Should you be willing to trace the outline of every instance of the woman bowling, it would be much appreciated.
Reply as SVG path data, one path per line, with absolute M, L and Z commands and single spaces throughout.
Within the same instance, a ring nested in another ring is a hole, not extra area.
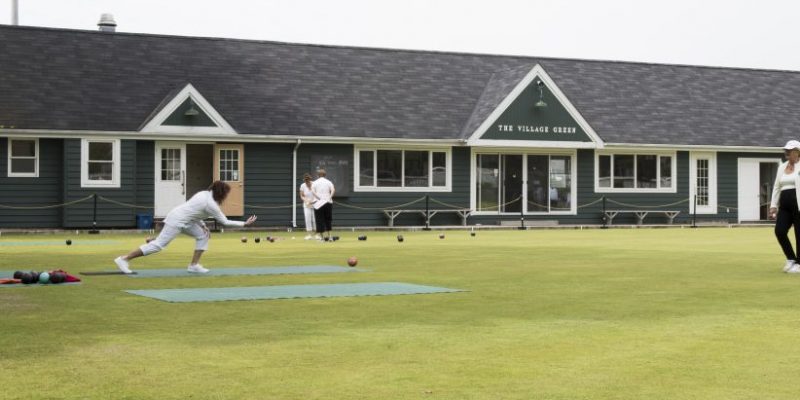
M 207 218 L 213 218 L 224 226 L 244 227 L 253 224 L 257 218 L 254 214 L 244 222 L 228 220 L 219 207 L 230 193 L 230 187 L 227 183 L 220 181 L 214 181 L 207 190 L 198 192 L 182 205 L 175 208 L 169 212 L 164 220 L 164 226 L 157 238 L 133 250 L 126 255 L 120 256 L 114 260 L 119 270 L 126 274 L 132 273 L 128 262 L 135 258 L 152 254 L 162 250 L 182 232 L 195 238 L 196 242 L 191 262 L 186 270 L 192 273 L 206 273 L 210 271 L 198 263 L 204 251 L 207 250 L 210 237 L 210 233 L 203 220 Z

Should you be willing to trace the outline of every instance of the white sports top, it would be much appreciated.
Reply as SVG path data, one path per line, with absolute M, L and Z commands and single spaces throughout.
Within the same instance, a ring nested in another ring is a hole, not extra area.
M 781 177 L 779 181 L 780 189 L 781 191 L 791 189 L 795 189 L 795 173 L 787 174 L 785 172 L 781 174 Z
M 334 192 L 334 187 L 333 183 L 329 180 L 323 177 L 320 177 L 312 183 L 312 189 L 314 193 L 318 200 L 328 203 L 332 203 L 332 196 Z
M 197 193 L 189 200 L 185 203 L 175 208 L 168 213 L 164 221 L 165 224 L 180 228 L 184 228 L 208 218 L 213 218 L 224 226 L 231 226 L 244 227 L 244 221 L 233 221 L 228 219 L 222 212 L 219 206 L 213 198 L 211 191 L 206 190 Z
M 308 208 L 312 208 L 313 207 L 313 203 L 315 198 L 311 188 L 309 187 L 304 183 L 302 184 L 301 184 L 299 189 L 302 193 L 305 200 L 304 203 L 304 207 Z

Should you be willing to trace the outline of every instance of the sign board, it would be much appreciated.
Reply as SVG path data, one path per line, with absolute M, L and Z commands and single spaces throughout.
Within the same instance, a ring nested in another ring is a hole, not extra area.
M 325 169 L 327 174 L 326 178 L 333 182 L 335 189 L 335 197 L 345 197 L 349 196 L 352 185 L 351 178 L 352 170 L 349 157 L 345 155 L 311 155 L 310 159 L 312 168 L 312 173 L 316 173 L 319 168 Z

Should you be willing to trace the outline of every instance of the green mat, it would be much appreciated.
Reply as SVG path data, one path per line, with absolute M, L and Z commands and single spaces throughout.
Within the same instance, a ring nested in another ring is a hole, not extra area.
M 207 274 L 189 273 L 186 268 L 164 269 L 134 269 L 135 274 L 129 274 L 125 276 L 135 278 L 174 277 L 222 276 L 241 275 L 272 275 L 295 274 L 335 273 L 358 272 L 362 272 L 366 270 L 350 267 L 330 266 L 322 265 L 320 266 L 292 266 L 270 267 L 246 267 L 212 268 Z
M 462 290 L 395 282 L 380 282 L 376 283 L 319 284 L 311 285 L 292 285 L 245 287 L 144 290 L 126 290 L 132 294 L 169 302 L 204 302 L 238 300 L 251 300 L 301 298 L 336 297 L 353 296 L 370 296 L 461 292 Z

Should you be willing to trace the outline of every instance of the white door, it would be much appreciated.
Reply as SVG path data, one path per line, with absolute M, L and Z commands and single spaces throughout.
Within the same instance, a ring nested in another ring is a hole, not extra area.
M 186 147 L 185 143 L 164 142 L 156 142 L 155 149 L 155 191 L 154 195 L 155 207 L 154 216 L 157 218 L 163 218 L 172 209 L 186 201 Z
M 739 159 L 738 170 L 738 216 L 739 222 L 746 221 L 757 221 L 760 219 L 759 212 L 760 195 L 759 174 L 760 161 L 756 159 Z
M 773 159 L 765 158 L 740 158 L 738 162 L 738 214 L 739 222 L 746 221 L 761 221 L 766 220 L 766 216 L 771 196 L 772 188 L 777 170 L 781 162 L 778 158 Z

